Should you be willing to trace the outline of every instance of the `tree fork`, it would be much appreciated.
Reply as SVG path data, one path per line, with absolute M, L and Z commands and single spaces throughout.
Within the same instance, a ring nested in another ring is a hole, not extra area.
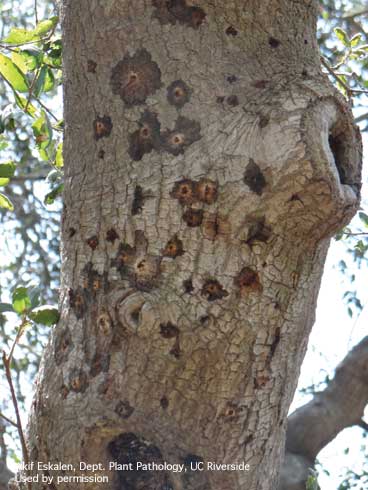
M 360 136 L 346 103 L 321 72 L 315 35 L 316 7 L 315 1 L 214 1 L 64 0 L 62 7 L 64 50 L 65 138 L 64 148 L 65 182 L 62 246 L 61 318 L 44 353 L 29 428 L 30 460 L 73 463 L 78 467 L 79 461 L 94 463 L 164 462 L 185 464 L 188 472 L 110 472 L 107 488 L 154 489 L 268 490 L 276 488 L 284 446 L 286 418 L 313 322 L 317 294 L 330 237 L 354 215 L 359 203 L 361 156 Z M 249 463 L 250 471 L 190 472 L 190 465 L 198 462 Z M 77 489 L 82 483 L 69 482 L 66 488 Z

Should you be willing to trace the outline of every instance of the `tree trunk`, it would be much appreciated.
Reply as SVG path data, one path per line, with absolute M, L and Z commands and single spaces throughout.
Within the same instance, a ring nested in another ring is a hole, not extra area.
M 65 208 L 63 217 L 61 319 L 45 352 L 30 423 L 29 444 L 32 461 L 74 463 L 79 476 L 79 461 L 104 464 L 95 474 L 110 476 L 106 489 L 155 489 L 274 490 L 284 449 L 286 415 L 296 385 L 309 334 L 329 238 L 354 215 L 359 199 L 361 154 L 360 139 L 347 106 L 320 71 L 315 34 L 316 4 L 311 0 L 233 1 L 135 0 L 63 0 L 65 127 Z M 145 462 L 184 464 L 187 471 L 108 471 L 110 460 L 123 464 Z M 235 471 L 190 471 L 199 461 L 250 465 Z M 71 489 L 83 487 L 76 479 L 65 486 Z

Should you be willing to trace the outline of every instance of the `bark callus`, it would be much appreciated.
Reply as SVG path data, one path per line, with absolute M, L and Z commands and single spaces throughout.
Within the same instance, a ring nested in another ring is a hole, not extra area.
M 254 192 L 260 196 L 263 192 L 264 188 L 266 185 L 266 181 L 264 176 L 261 171 L 260 167 L 254 162 L 254 160 L 250 158 L 249 163 L 245 170 L 244 179 L 245 184 Z
M 147 464 L 151 463 L 162 464 L 164 461 L 161 453 L 158 447 L 132 433 L 123 433 L 108 444 L 107 449 L 109 454 L 117 464 L 123 465 L 132 464 L 133 468 L 136 468 L 137 463 Z M 119 470 L 115 472 L 116 478 L 112 487 L 114 490 L 127 489 L 132 490 L 151 489 L 155 489 L 174 488 L 167 473 L 162 471 L 129 471 Z
M 157 64 L 153 61 L 149 52 L 145 49 L 141 49 L 131 56 L 128 54 L 120 61 L 116 65 L 112 70 L 111 79 L 111 85 L 113 93 L 120 96 L 125 103 L 129 106 L 143 104 L 148 96 L 153 95 L 161 86 L 161 71 Z
M 145 111 L 138 122 L 139 129 L 129 135 L 129 147 L 128 151 L 131 158 L 135 161 L 141 160 L 145 154 L 149 153 L 154 149 L 158 150 L 160 143 L 160 124 L 157 118 L 157 115 L 148 111 Z

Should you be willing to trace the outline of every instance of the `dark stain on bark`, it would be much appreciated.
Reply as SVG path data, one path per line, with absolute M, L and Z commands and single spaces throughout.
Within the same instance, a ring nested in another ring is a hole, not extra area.
M 191 227 L 197 227 L 201 225 L 203 220 L 203 210 L 201 209 L 196 209 L 190 208 L 185 211 L 183 215 L 183 219 L 188 226 Z
M 121 434 L 110 442 L 107 447 L 108 457 L 112 457 L 117 463 L 123 465 L 132 464 L 133 468 L 136 468 L 137 461 L 146 464 L 150 463 L 163 464 L 163 458 L 160 449 L 149 441 L 131 432 Z M 130 490 L 157 489 L 158 490 L 168 488 L 174 489 L 169 476 L 166 472 L 156 471 L 115 471 L 115 480 L 112 487 L 115 490 L 119 490 L 123 489 Z
M 174 259 L 184 254 L 185 252 L 183 248 L 183 244 L 181 240 L 176 235 L 170 239 L 167 243 L 165 247 L 162 252 L 162 256 L 172 258 Z
M 268 41 L 271 48 L 278 48 L 279 44 L 280 46 L 280 41 L 277 39 L 273 37 L 270 37 Z
M 120 400 L 117 404 L 114 411 L 119 417 L 123 419 L 127 419 L 132 415 L 134 411 L 134 407 L 130 405 L 129 401 L 125 400 Z
M 203 202 L 209 205 L 214 203 L 217 199 L 218 195 L 218 186 L 217 182 L 211 180 L 206 178 L 202 178 L 199 182 L 197 182 L 195 187 L 196 195 L 199 201 Z
M 249 218 L 249 228 L 248 235 L 246 241 L 247 244 L 252 245 L 256 242 L 267 242 L 271 235 L 271 227 L 266 224 L 265 216 L 259 216 L 261 217 Z
M 106 241 L 113 243 L 120 237 L 114 228 L 110 228 L 106 233 Z
M 66 327 L 56 336 L 54 348 L 54 356 L 56 365 L 59 365 L 67 360 L 69 354 L 73 348 L 73 344 L 72 340 L 71 333 L 68 327 Z
M 103 159 L 104 159 L 105 153 L 106 152 L 102 149 L 101 148 L 98 152 L 98 158 Z
M 266 185 L 266 181 L 264 176 L 260 168 L 254 161 L 251 157 L 244 173 L 244 181 L 247 186 L 254 192 L 258 195 L 262 195 L 264 189 Z
M 158 150 L 160 145 L 160 124 L 156 114 L 146 110 L 138 121 L 139 129 L 129 135 L 129 147 L 128 152 L 130 157 L 135 161 L 141 160 L 145 154 L 149 153 L 154 149 Z
M 200 465 L 204 463 L 204 458 L 198 455 L 191 453 L 189 453 L 183 457 L 183 462 L 185 466 L 185 471 L 181 474 L 181 478 L 183 483 L 183 488 L 192 490 L 211 490 L 211 487 L 208 481 L 208 477 L 206 471 L 201 471 L 195 470 L 196 466 L 200 469 Z
M 178 337 L 180 332 L 177 326 L 173 325 L 170 321 L 165 324 L 161 323 L 160 326 L 160 334 L 163 338 L 168 339 L 174 338 Z
M 258 273 L 249 267 L 244 267 L 234 279 L 235 285 L 243 292 L 261 291 L 262 289 Z
M 268 125 L 270 120 L 270 117 L 267 115 L 261 115 L 259 119 L 259 125 L 262 129 Z
M 229 26 L 225 31 L 225 32 L 227 36 L 231 36 L 233 37 L 237 36 L 238 32 L 233 26 Z
M 281 332 L 280 326 L 275 329 L 275 336 L 270 348 L 270 358 L 272 358 L 280 341 L 281 337 L 280 338 Z
M 69 377 L 69 384 L 70 390 L 79 393 L 84 393 L 86 390 L 88 386 L 88 379 L 86 374 L 83 370 L 79 369 L 73 369 L 70 374 Z
M 97 247 L 99 243 L 99 238 L 95 235 L 94 235 L 90 237 L 86 240 L 87 245 L 93 250 L 95 250 Z
M 90 59 L 88 59 L 87 62 L 87 72 L 95 74 L 96 73 L 97 63 L 94 61 Z
M 191 90 L 185 82 L 181 80 L 176 80 L 169 85 L 167 89 L 167 96 L 168 102 L 178 108 L 182 108 L 190 99 L 191 94 Z
M 225 97 L 223 96 L 217 96 L 216 101 L 216 102 L 220 104 L 224 103 L 225 99 Z
M 183 288 L 185 293 L 190 294 L 194 291 L 193 282 L 192 283 L 192 278 L 189 278 L 183 281 Z
M 228 76 L 227 79 L 228 83 L 232 84 L 236 82 L 237 82 L 238 79 L 237 78 L 235 75 L 230 75 L 232 76 Z
M 124 243 L 120 243 L 116 257 L 112 260 L 112 265 L 116 267 L 117 270 L 123 274 L 126 272 L 128 266 L 130 266 L 134 263 L 134 259 L 136 254 L 136 250 L 128 244 Z
M 86 302 L 82 288 L 78 287 L 76 291 L 70 288 L 68 292 L 70 305 L 73 310 L 75 314 L 77 319 L 82 319 L 86 311 Z
M 161 88 L 161 72 L 156 62 L 153 61 L 150 53 L 145 49 L 141 49 L 131 56 L 128 54 L 120 61 L 115 66 L 112 70 L 111 79 L 111 83 L 112 91 L 115 95 L 119 95 L 128 106 L 143 104 L 146 100 L 148 96 L 153 95 L 157 90 Z
M 98 140 L 103 137 L 107 137 L 110 135 L 113 125 L 110 117 L 108 116 L 97 116 L 93 123 L 94 135 L 96 140 Z
M 206 297 L 207 300 L 212 302 L 213 301 L 221 299 L 225 297 L 229 294 L 223 287 L 219 282 L 218 280 L 214 279 L 208 279 L 203 285 L 201 292 L 201 295 Z
M 107 286 L 107 279 L 106 274 L 101 274 L 97 271 L 93 269 L 93 264 L 89 261 L 84 268 L 82 274 L 84 295 L 87 301 L 95 298 L 99 291 L 105 291 Z
M 173 130 L 166 130 L 162 135 L 162 148 L 169 153 L 176 156 L 183 153 L 187 148 L 195 142 L 201 139 L 199 122 L 187 118 L 182 116 L 179 116 L 176 122 Z
M 160 400 L 160 404 L 163 410 L 166 410 L 169 406 L 169 402 L 166 396 L 163 396 Z
M 230 235 L 231 231 L 231 226 L 230 221 L 226 218 L 221 216 L 217 213 L 213 213 L 211 214 L 207 214 L 204 218 L 202 226 L 202 229 L 204 237 L 212 241 L 220 237 L 226 238 Z
M 110 354 L 108 353 L 103 353 L 97 352 L 93 358 L 91 364 L 90 370 L 90 374 L 92 378 L 95 377 L 102 372 L 108 372 L 110 364 Z
M 181 350 L 179 341 L 179 337 L 177 337 L 173 347 L 172 348 L 169 353 L 171 355 L 177 359 L 179 359 L 181 354 Z
M 175 183 L 173 188 L 170 194 L 173 198 L 177 199 L 181 205 L 189 205 L 196 201 L 195 182 L 189 179 L 185 178 Z
M 190 5 L 187 4 L 186 0 L 152 0 L 153 6 L 157 9 L 154 14 L 154 17 L 158 19 L 161 24 L 173 24 L 179 23 L 185 25 L 194 29 L 198 29 L 202 24 L 206 16 L 204 10 L 199 7 Z
M 139 214 L 141 214 L 144 203 L 144 198 L 143 189 L 140 185 L 136 185 L 135 187 L 132 205 L 131 210 L 131 212 L 133 216 Z
M 76 229 L 74 227 L 70 227 L 68 232 L 69 238 L 72 238 L 76 233 Z
M 232 95 L 227 98 L 227 104 L 232 107 L 235 107 L 239 105 L 239 101 L 237 96 L 236 95 Z

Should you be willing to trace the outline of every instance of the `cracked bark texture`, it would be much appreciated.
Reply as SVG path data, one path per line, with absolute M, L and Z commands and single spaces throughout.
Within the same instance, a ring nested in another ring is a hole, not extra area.
M 286 417 L 313 322 L 317 294 L 330 237 L 353 216 L 359 201 L 361 153 L 360 138 L 347 105 L 321 73 L 315 36 L 316 6 L 315 1 L 211 1 L 63 0 L 65 127 L 65 205 L 62 227 L 62 257 L 61 318 L 44 353 L 29 428 L 29 446 L 32 461 L 97 462 L 145 458 L 176 463 L 200 459 L 224 463 L 247 462 L 250 472 L 217 472 L 161 475 L 148 473 L 145 480 L 124 481 L 119 474 L 112 474 L 107 489 L 128 488 L 237 490 L 274 490 L 284 450 Z M 69 483 L 64 488 L 76 489 L 81 485 Z
M 335 377 L 322 392 L 316 394 L 309 403 L 301 407 L 289 416 L 287 429 L 285 462 L 282 468 L 280 486 L 280 490 L 304 490 L 309 468 L 312 468 L 318 453 L 344 429 L 356 425 L 361 425 L 364 410 L 368 402 L 368 337 L 365 337 L 352 349 L 336 369 Z

